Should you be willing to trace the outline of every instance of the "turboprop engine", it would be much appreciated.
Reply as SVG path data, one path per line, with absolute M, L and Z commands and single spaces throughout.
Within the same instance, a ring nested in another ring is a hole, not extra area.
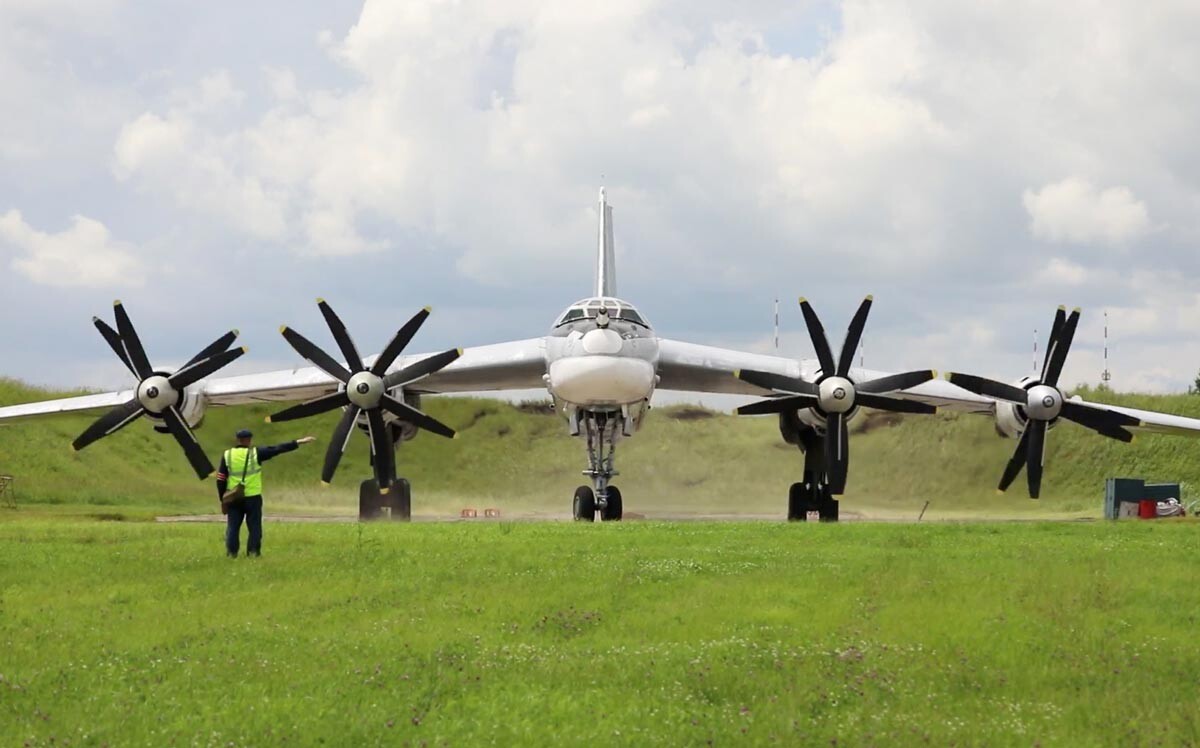
M 1023 408 L 1015 403 L 1003 401 L 996 403 L 994 424 L 997 432 L 1000 436 L 1012 439 L 1020 438 L 1028 422 L 1028 417 Z M 1014 382 L 1014 386 L 1026 390 L 1038 381 L 1032 377 L 1026 376 Z M 1051 429 L 1056 422 L 1050 424 Z
M 177 408 L 184 421 L 190 428 L 195 429 L 201 426 L 207 409 L 207 399 L 193 388 L 186 388 L 182 394 Z M 147 412 L 144 416 L 153 421 L 155 431 L 166 434 L 171 432 L 160 416 Z
M 236 330 L 230 331 L 206 347 L 172 374 L 155 368 L 151 364 L 134 327 L 120 300 L 113 303 L 117 326 L 116 331 L 99 318 L 93 318 L 94 325 L 121 361 L 138 380 L 132 399 L 113 408 L 98 419 L 71 444 L 78 451 L 100 439 L 114 433 L 143 416 L 151 420 L 159 433 L 170 433 L 180 445 L 197 475 L 202 479 L 213 472 L 212 466 L 191 430 L 201 422 L 204 412 L 204 399 L 191 386 L 245 354 L 246 348 L 229 348 L 239 334 Z
M 971 392 L 996 400 L 996 427 L 1003 435 L 1021 438 L 1002 475 L 998 488 L 1004 492 L 1022 470 L 1026 468 L 1030 498 L 1039 498 L 1044 464 L 1046 432 L 1061 418 L 1074 422 L 1106 437 L 1125 442 L 1133 441 L 1133 434 L 1128 430 L 1141 424 L 1137 418 L 1097 405 L 1066 398 L 1058 383 L 1079 321 L 1080 311 L 1077 307 L 1068 316 L 1064 307 L 1060 306 L 1053 321 L 1040 378 L 1024 378 L 1015 386 L 973 375 L 952 373 L 946 377 L 949 381 Z
M 823 327 L 808 301 L 801 297 L 800 307 L 821 367 L 821 375 L 814 381 L 761 371 L 745 370 L 733 372 L 742 380 L 772 392 L 772 398 L 739 407 L 736 413 L 743 415 L 776 413 L 781 415 L 780 426 L 784 439 L 794 444 L 799 442 L 799 423 L 823 433 L 826 471 L 830 493 L 844 493 L 848 462 L 848 423 L 859 405 L 896 412 L 933 413 L 937 409 L 923 403 L 886 397 L 886 393 L 909 388 L 930 380 L 936 375 L 932 370 L 917 370 L 856 383 L 849 377 L 854 354 L 858 347 L 873 300 L 869 295 L 861 304 L 848 327 L 839 358 L 835 360 Z
M 269 417 L 268 421 L 278 422 L 311 416 L 341 408 L 343 412 L 326 452 L 321 479 L 325 484 L 331 481 L 354 428 L 364 420 L 371 447 L 373 467 L 380 492 L 387 493 L 394 476 L 394 436 L 398 427 L 400 441 L 420 428 L 453 439 L 455 431 L 418 409 L 404 387 L 440 370 L 462 355 L 462 349 L 453 349 L 422 359 L 389 374 L 388 371 L 412 339 L 430 313 L 428 306 L 421 310 L 399 329 L 370 367 L 366 365 L 342 321 L 324 299 L 318 299 L 318 306 L 346 362 L 345 366 L 296 331 L 286 326 L 281 328 L 281 334 L 298 353 L 342 384 L 338 391 L 286 409 Z
M 796 410 L 790 410 L 779 413 L 779 428 L 781 435 L 786 443 L 797 446 L 801 445 L 800 434 L 805 431 L 813 431 L 821 435 L 826 433 L 827 423 L 826 418 L 815 406 Z M 859 411 L 857 405 L 846 412 L 844 418 L 847 424 L 853 421 Z

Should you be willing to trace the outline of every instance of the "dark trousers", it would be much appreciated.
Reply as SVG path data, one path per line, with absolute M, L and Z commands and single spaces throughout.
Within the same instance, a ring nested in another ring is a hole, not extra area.
M 241 499 L 230 504 L 228 508 L 226 535 L 226 547 L 228 555 L 237 557 L 240 546 L 240 531 L 244 519 L 248 529 L 247 555 L 259 556 L 261 552 L 262 528 L 262 514 L 263 500 L 262 496 L 254 496 Z

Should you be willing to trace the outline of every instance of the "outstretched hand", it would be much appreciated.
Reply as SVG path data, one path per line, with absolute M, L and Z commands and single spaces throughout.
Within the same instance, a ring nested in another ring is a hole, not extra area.
M 296 440 L 297 444 L 305 444 L 310 443 L 315 441 L 315 437 L 311 436 L 306 436 Z

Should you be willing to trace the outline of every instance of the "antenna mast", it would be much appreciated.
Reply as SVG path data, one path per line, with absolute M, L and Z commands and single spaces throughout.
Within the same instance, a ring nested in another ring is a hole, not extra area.
M 1036 327 L 1033 332 L 1033 348 L 1032 369 L 1034 376 L 1038 376 L 1039 373 L 1037 360 L 1038 340 L 1038 332 Z
M 779 302 L 778 298 L 775 298 L 774 303 L 774 348 L 777 354 L 779 350 Z
M 1103 354 L 1104 368 L 1101 375 L 1101 381 L 1106 385 L 1111 379 L 1111 374 L 1108 367 L 1108 333 L 1107 310 L 1104 310 L 1104 341 Z

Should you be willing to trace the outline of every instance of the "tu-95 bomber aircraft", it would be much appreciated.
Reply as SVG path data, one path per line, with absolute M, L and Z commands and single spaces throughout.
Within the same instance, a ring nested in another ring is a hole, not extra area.
M 422 395 L 546 388 L 567 424 L 567 432 L 585 445 L 589 483 L 576 489 L 571 510 L 576 520 L 621 520 L 624 499 L 615 484 L 615 446 L 639 430 L 655 390 L 754 395 L 764 398 L 738 409 L 739 414 L 776 414 L 782 437 L 804 453 L 803 478 L 789 487 L 787 517 L 796 521 L 815 511 L 822 520 L 836 520 L 849 465 L 848 423 L 865 407 L 905 413 L 933 413 L 943 408 L 991 416 L 1000 435 L 1019 440 L 998 487 L 1005 490 L 1025 468 L 1031 498 L 1040 495 L 1046 432 L 1064 418 L 1105 436 L 1128 442 L 1135 432 L 1200 435 L 1200 420 L 1067 398 L 1057 384 L 1079 320 L 1079 311 L 1057 310 L 1039 377 L 1024 377 L 1011 384 L 963 373 L 936 379 L 932 369 L 888 374 L 851 365 L 873 301 L 868 295 L 850 322 L 839 355 L 835 357 L 819 318 L 806 300 L 799 302 L 817 359 L 799 360 L 688 343 L 659 337 L 635 307 L 617 296 L 612 214 L 603 189 L 600 193 L 595 295 L 569 305 L 545 336 L 432 354 L 403 354 L 429 313 L 426 307 L 403 325 L 379 355 L 364 358 L 328 302 L 317 301 L 342 356 L 339 360 L 288 326 L 280 332 L 313 367 L 210 379 L 246 351 L 232 346 L 238 331 L 229 331 L 173 373 L 153 368 L 123 305 L 115 303 L 116 329 L 97 318 L 93 323 L 137 381 L 133 389 L 0 408 L 0 422 L 67 412 L 106 411 L 72 443 L 79 450 L 143 417 L 177 440 L 199 478 L 206 478 L 214 469 L 192 433 L 208 407 L 265 402 L 297 402 L 268 419 L 282 422 L 340 409 L 342 414 L 326 452 L 321 481 L 330 482 L 354 429 L 367 432 L 374 476 L 360 485 L 360 517 L 370 519 L 389 507 L 393 519 L 411 517 L 411 487 L 396 471 L 395 450 L 422 430 L 453 438 L 453 430 L 420 410 Z

